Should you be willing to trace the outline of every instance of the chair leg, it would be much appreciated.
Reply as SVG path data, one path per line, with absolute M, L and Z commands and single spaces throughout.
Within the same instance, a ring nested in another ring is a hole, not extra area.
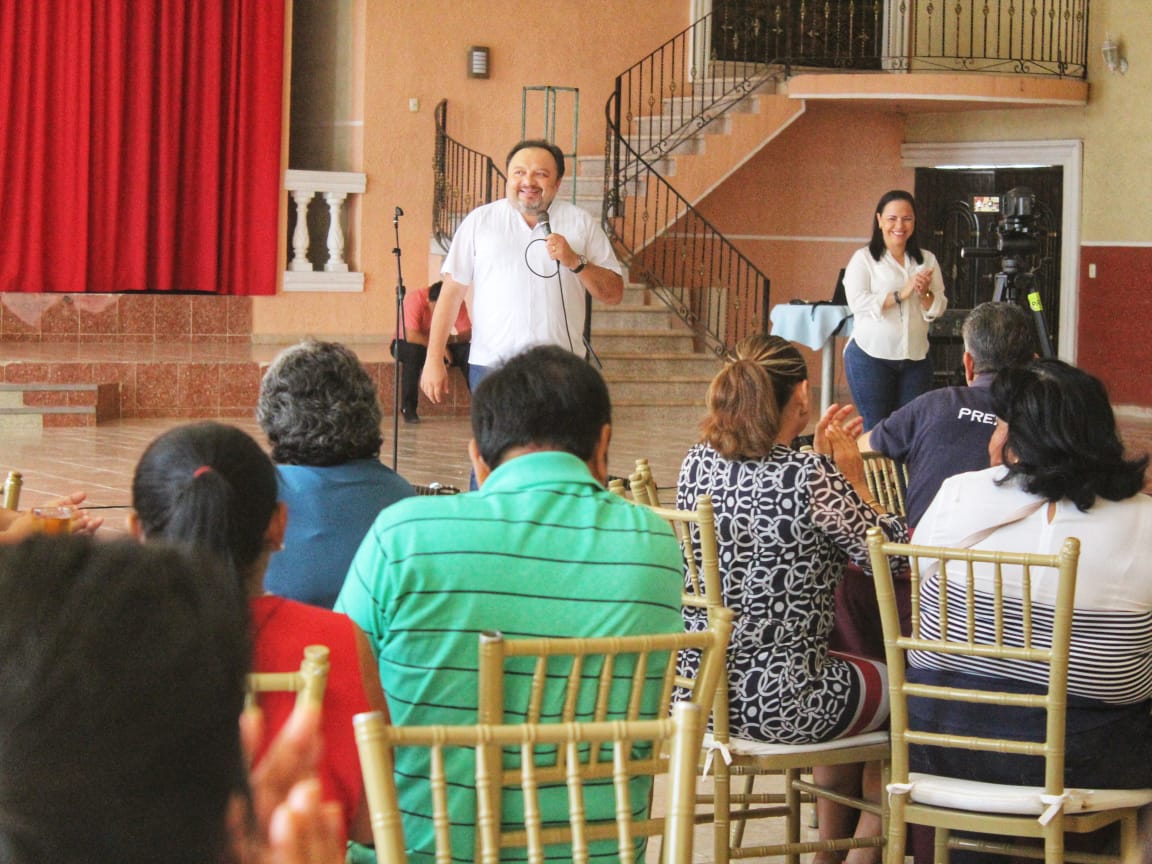
M 713 808 L 714 816 L 713 833 L 714 861 L 718 864 L 728 864 L 730 857 L 729 853 L 730 845 L 729 833 L 730 827 L 731 791 L 731 772 L 722 759 L 716 758 L 713 779 Z
M 799 777 L 801 772 L 796 769 L 788 769 L 785 773 L 784 780 L 785 786 L 784 790 L 785 804 L 787 809 L 786 842 L 793 846 L 800 842 L 801 828 L 801 793 L 795 786 L 795 782 Z M 799 864 L 799 854 L 790 852 L 784 856 L 786 864 Z
M 934 864 L 948 864 L 949 860 L 949 849 L 950 831 L 946 828 L 938 827 L 935 829 L 934 852 Z
M 746 821 L 741 814 L 750 809 L 751 805 L 749 799 L 752 793 L 755 778 L 755 774 L 748 774 L 744 776 L 744 784 L 742 801 L 739 812 L 732 817 L 730 847 L 734 849 L 742 846 Z
M 1065 839 L 1063 827 L 1063 815 L 1058 815 L 1045 827 L 1044 838 L 1044 844 L 1045 864 L 1064 864 L 1064 843 Z
M 1137 810 L 1127 814 L 1120 822 L 1120 850 L 1122 864 L 1137 864 L 1142 860 L 1143 854 L 1139 840 L 1139 826 Z

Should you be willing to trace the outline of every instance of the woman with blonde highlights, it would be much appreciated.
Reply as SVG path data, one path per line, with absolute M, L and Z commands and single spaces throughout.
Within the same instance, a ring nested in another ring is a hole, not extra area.
M 710 494 L 715 509 L 724 602 L 736 615 L 729 651 L 730 725 L 733 736 L 750 741 L 799 744 L 827 741 L 878 729 L 887 719 L 886 674 L 882 663 L 829 651 L 835 604 L 834 595 L 849 560 L 867 569 L 866 528 L 879 525 L 890 540 L 905 541 L 908 535 L 901 519 L 883 512 L 868 490 L 855 437 L 861 426 L 859 418 L 848 421 L 852 408 L 832 405 L 816 425 L 815 452 L 793 451 L 788 444 L 809 425 L 812 398 L 804 359 L 792 344 L 778 336 L 754 336 L 743 340 L 709 387 L 701 442 L 689 451 L 679 475 L 678 506 L 694 508 L 698 495 Z M 858 765 L 821 770 L 817 781 L 849 793 L 878 793 L 879 773 Z M 822 839 L 851 835 L 856 811 L 821 799 L 819 823 Z M 879 819 L 864 815 L 855 829 L 857 837 L 879 834 Z M 703 630 L 707 624 L 701 610 L 684 609 L 688 630 Z M 875 849 L 853 850 L 848 859 L 860 862 L 875 858 Z M 817 864 L 838 860 L 835 853 L 818 853 Z

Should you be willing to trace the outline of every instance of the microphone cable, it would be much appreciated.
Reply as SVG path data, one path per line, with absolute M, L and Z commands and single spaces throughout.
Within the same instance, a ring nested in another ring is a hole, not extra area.
M 543 227 L 545 232 L 545 237 L 537 237 L 531 240 L 524 251 L 524 261 L 529 272 L 542 279 L 556 278 L 560 303 L 563 316 L 565 332 L 571 354 L 575 353 L 567 313 L 559 260 L 554 261 L 556 268 L 553 274 L 543 274 L 535 271 L 529 259 L 529 252 L 536 243 L 546 242 L 546 237 L 552 233 L 548 211 L 546 210 L 537 215 L 537 225 Z

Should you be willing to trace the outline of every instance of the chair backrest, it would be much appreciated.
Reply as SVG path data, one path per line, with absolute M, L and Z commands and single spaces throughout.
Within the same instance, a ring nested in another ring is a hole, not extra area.
M 635 500 L 639 503 L 654 507 L 662 506 L 657 485 L 653 477 L 649 463 L 646 458 L 637 458 L 636 463 L 636 469 L 629 478 L 630 486 Z
M 499 632 L 480 635 L 479 693 L 479 719 L 482 724 L 635 721 L 669 716 L 675 684 L 687 689 L 687 701 L 710 711 L 723 671 L 731 624 L 731 610 L 720 608 L 710 621 L 709 629 L 703 632 L 592 638 L 505 639 Z M 610 761 L 617 755 L 594 748 L 579 754 L 580 766 L 570 765 L 576 751 L 544 749 L 533 754 L 537 761 L 548 765 L 537 769 L 538 782 L 560 784 L 572 769 L 588 772 L 588 776 L 612 777 Z M 642 768 L 641 775 L 660 773 L 667 756 L 659 746 L 640 746 L 629 755 L 634 768 Z M 664 832 L 664 818 L 633 816 L 631 831 L 636 836 L 653 836 Z M 676 675 L 680 651 L 699 651 L 699 668 L 693 679 Z M 491 760 L 493 773 L 518 756 L 492 749 L 481 754 Z M 527 698 L 513 705 L 508 682 L 515 677 L 521 680 L 514 690 Z M 589 801 L 589 811 L 605 813 L 602 798 L 595 806 Z M 556 801 L 550 804 L 554 821 Z M 499 799 L 489 805 L 499 809 Z
M 572 862 L 588 862 L 591 842 L 614 839 L 621 861 L 635 861 L 635 837 L 632 815 L 638 803 L 629 798 L 631 778 L 668 772 L 667 817 L 664 822 L 664 862 L 691 862 L 696 760 L 703 721 L 700 707 L 678 702 L 671 717 L 644 721 L 457 726 L 391 726 L 379 712 L 357 715 L 354 720 L 378 862 L 396 864 L 408 860 L 396 785 L 394 750 L 400 746 L 430 749 L 428 777 L 406 777 L 404 782 L 430 785 L 436 861 L 471 860 L 495 864 L 504 848 L 526 849 L 528 862 L 543 862 L 545 845 L 570 844 Z M 451 849 L 450 823 L 468 815 L 450 811 L 450 778 L 445 750 L 463 748 L 475 751 L 476 788 L 494 790 L 497 794 L 476 796 L 476 849 Z M 553 781 L 554 770 L 538 764 L 532 754 L 543 745 L 567 754 L 565 774 L 557 781 L 567 791 L 569 825 L 544 826 L 537 797 L 540 787 Z M 585 783 L 610 777 L 616 802 L 612 820 L 590 821 L 583 804 Z M 511 831 L 501 831 L 499 792 L 513 787 L 524 795 L 524 824 Z M 505 770 L 482 757 L 486 748 L 517 747 L 522 755 L 519 767 Z M 654 742 L 653 749 L 670 754 L 658 762 L 634 756 L 636 741 Z M 611 758 L 595 762 L 580 758 L 580 753 L 593 753 L 611 750 Z
M 479 719 L 480 723 L 604 721 L 614 719 L 637 720 L 669 713 L 675 685 L 687 689 L 689 702 L 710 706 L 723 671 L 732 618 L 731 611 L 720 606 L 706 631 L 612 637 L 507 639 L 500 633 L 487 632 L 480 634 L 479 659 Z M 508 705 L 505 681 L 509 675 L 530 679 L 527 705 Z M 701 653 L 695 678 L 681 682 L 676 677 L 677 654 L 690 649 Z
M 441 484 L 435 481 L 426 485 L 412 484 L 412 488 L 417 496 L 455 495 L 460 493 L 460 489 L 454 486 Z
M 890 513 L 904 516 L 906 513 L 907 467 L 878 452 L 864 452 L 862 454 L 865 478 L 869 488 L 876 500 Z
M 869 528 L 867 539 L 883 629 L 889 680 L 891 716 L 892 783 L 908 783 L 908 746 L 914 744 L 1044 757 L 1047 793 L 1055 795 L 1064 789 L 1064 734 L 1070 642 L 1080 541 L 1068 537 L 1058 554 L 1033 554 L 888 543 L 878 528 Z M 1044 740 L 1035 742 L 966 735 L 951 735 L 909 729 L 908 698 L 1044 709 L 1046 715 Z M 1039 671 L 1041 694 L 1010 693 L 909 683 L 906 674 L 909 652 L 928 652 L 953 665 L 999 672 L 1007 679 L 1024 666 Z M 911 583 L 911 634 L 902 635 L 892 576 L 891 558 L 907 559 Z M 1042 582 L 1050 583 L 1055 576 L 1054 590 L 1045 589 L 1055 600 L 1042 603 L 1031 598 Z
M 682 605 L 695 608 L 708 609 L 723 606 L 723 599 L 715 519 L 711 496 L 704 493 L 697 498 L 696 510 L 684 510 L 654 506 L 649 508 L 671 525 L 681 546 L 685 565 L 685 579 Z M 699 560 L 694 552 L 699 549 Z
M 326 689 L 329 670 L 329 647 L 322 645 L 312 645 L 305 647 L 301 664 L 298 671 L 251 673 L 247 676 L 245 710 L 256 708 L 256 694 L 263 692 L 297 692 L 297 704 L 306 703 L 322 705 Z

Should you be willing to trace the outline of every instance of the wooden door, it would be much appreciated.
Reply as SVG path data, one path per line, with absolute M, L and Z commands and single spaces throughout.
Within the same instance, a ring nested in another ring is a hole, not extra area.
M 1037 253 L 1020 261 L 1033 271 L 1043 307 L 1048 336 L 1053 346 L 1058 345 L 1061 259 L 1062 167 L 941 170 L 922 168 L 916 170 L 916 190 L 920 244 L 934 252 L 939 260 L 951 310 L 963 313 L 980 303 L 994 299 L 997 274 L 1003 271 L 1004 257 L 965 257 L 960 251 L 966 247 L 996 250 L 1001 213 L 983 211 L 979 205 L 1001 197 L 1010 190 L 1020 186 L 1031 188 L 1037 200 L 1030 227 L 1039 246 Z M 939 359 L 950 365 L 959 329 L 947 324 L 944 332 L 933 335 L 933 359 L 939 371 Z M 1028 310 L 1027 296 L 1014 298 Z

